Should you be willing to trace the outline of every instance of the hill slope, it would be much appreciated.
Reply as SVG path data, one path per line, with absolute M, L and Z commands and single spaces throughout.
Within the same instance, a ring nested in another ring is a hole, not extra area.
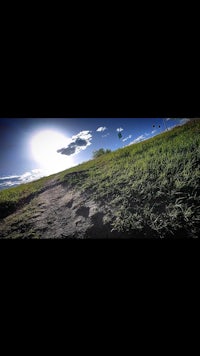
M 62 238 L 73 237 L 77 238 L 98 237 L 169 237 L 180 235 L 190 237 L 197 237 L 200 230 L 200 120 L 196 120 L 143 142 L 120 149 L 57 174 L 23 185 L 0 192 L 0 236 L 4 238 Z

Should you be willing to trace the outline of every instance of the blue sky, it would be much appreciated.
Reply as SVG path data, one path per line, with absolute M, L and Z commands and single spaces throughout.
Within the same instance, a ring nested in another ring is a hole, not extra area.
M 5 118 L 0 119 L 0 189 L 2 189 L 39 178 L 39 177 L 60 171 L 88 160 L 92 158 L 93 151 L 101 148 L 115 150 L 121 147 L 147 139 L 164 131 L 165 127 L 163 123 L 163 119 L 155 118 L 132 118 L 104 118 L 100 119 L 92 118 L 67 119 L 29 118 L 25 119 Z M 169 129 L 176 125 L 184 124 L 188 119 L 165 119 L 166 124 Z M 122 139 L 117 136 L 120 131 L 122 135 Z

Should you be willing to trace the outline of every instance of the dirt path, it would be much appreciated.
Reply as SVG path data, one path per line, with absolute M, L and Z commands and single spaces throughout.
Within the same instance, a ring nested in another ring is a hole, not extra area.
M 49 186 L 49 188 L 38 196 L 33 199 L 26 205 L 15 213 L 9 216 L 0 222 L 0 237 L 5 238 L 51 238 L 55 239 L 60 238 L 85 238 L 120 237 L 118 233 L 111 232 L 112 228 L 111 224 L 112 214 L 107 207 L 100 207 L 89 197 L 82 195 L 78 192 L 69 189 L 60 184 L 59 185 Z

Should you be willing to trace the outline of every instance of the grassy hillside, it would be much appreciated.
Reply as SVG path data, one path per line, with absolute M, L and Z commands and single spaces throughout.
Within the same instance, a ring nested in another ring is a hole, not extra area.
M 30 183 L 22 184 L 16 187 L 7 189 L 0 191 L 0 219 L 1 219 L 9 215 L 14 212 L 20 207 L 27 203 L 34 197 L 48 188 L 48 183 L 50 183 L 54 177 L 56 175 L 53 175 L 48 177 L 44 177 L 36 181 Z
M 62 184 L 80 191 L 85 195 L 89 195 L 102 206 L 109 206 L 113 213 L 112 229 L 118 231 L 142 236 L 169 237 L 182 232 L 185 236 L 197 237 L 200 229 L 200 120 L 196 120 L 146 141 L 120 149 L 52 176 L 43 178 L 37 181 L 6 190 L 0 192 L 0 218 L 3 218 L 13 212 L 19 207 L 29 201 L 33 197 L 48 188 L 49 184 Z

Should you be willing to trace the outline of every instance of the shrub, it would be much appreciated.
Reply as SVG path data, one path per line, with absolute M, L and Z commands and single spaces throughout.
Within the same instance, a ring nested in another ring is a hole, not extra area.
M 110 149 L 106 149 L 106 150 L 102 148 L 100 148 L 100 149 L 93 152 L 93 157 L 94 159 L 106 154 L 111 152 L 111 150 Z

